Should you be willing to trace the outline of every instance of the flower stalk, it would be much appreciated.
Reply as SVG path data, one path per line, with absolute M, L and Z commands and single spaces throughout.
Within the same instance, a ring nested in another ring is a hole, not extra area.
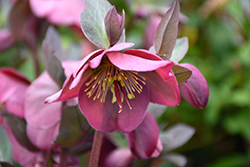
M 95 132 L 93 144 L 91 153 L 89 167 L 97 167 L 98 165 L 100 152 L 101 150 L 102 141 L 103 137 L 103 132 L 96 130 Z

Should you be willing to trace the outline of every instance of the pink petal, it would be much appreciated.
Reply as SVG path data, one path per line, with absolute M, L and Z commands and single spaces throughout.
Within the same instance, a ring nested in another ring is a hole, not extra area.
M 206 80 L 200 71 L 194 66 L 190 64 L 179 64 L 182 66 L 187 68 L 192 71 L 192 75 L 191 76 L 188 80 L 183 83 L 182 82 L 179 86 L 180 92 L 182 97 L 195 107 L 199 108 L 203 108 L 206 107 L 208 100 L 209 94 L 209 90 L 208 85 Z
M 152 71 L 157 69 L 161 67 L 168 66 L 171 68 L 171 67 L 173 63 L 169 61 L 157 60 L 152 60 L 146 59 L 132 55 L 118 52 L 108 52 L 107 55 L 112 64 L 123 70 L 130 70 L 139 72 L 144 71 Z
M 93 68 L 93 69 L 98 67 L 99 66 L 104 55 L 109 52 L 117 52 L 132 46 L 135 44 L 131 43 L 120 43 L 118 44 L 117 44 L 101 53 L 101 54 L 93 58 L 90 62 L 90 67 Z
M 147 50 L 141 49 L 129 49 L 131 50 L 127 50 L 122 53 L 124 53 L 132 55 L 143 58 L 151 60 L 163 60 L 163 59 L 155 54 L 154 54 L 151 52 Z
M 119 130 L 125 133 L 127 133 L 133 130 L 140 124 L 143 119 L 145 115 L 146 110 L 149 103 L 149 95 L 147 86 L 142 84 L 144 90 L 139 94 L 134 92 L 135 98 L 128 101 L 132 108 L 131 110 L 125 100 L 123 101 L 122 106 L 122 112 L 118 113 L 119 109 L 118 102 L 112 103 L 112 99 L 113 95 L 109 89 L 104 103 L 100 103 L 100 99 L 93 100 L 93 96 L 89 98 L 84 91 L 87 87 L 83 85 L 79 93 L 79 105 L 82 112 L 87 119 L 90 125 L 95 129 L 105 132 L 111 132 L 116 130 L 119 131 Z
M 52 80 L 47 72 L 44 72 L 28 87 L 25 96 L 25 118 L 28 124 L 34 127 L 39 128 L 45 128 L 45 129 L 49 128 L 57 123 L 61 120 L 61 115 L 62 105 L 61 103 L 45 104 L 44 105 L 44 100 L 50 95 L 58 91 L 59 90 L 59 86 Z
M 127 134 L 127 137 L 130 148 L 131 151 L 136 158 L 141 159 L 139 158 L 146 159 L 151 158 L 159 155 L 163 148 L 161 142 L 159 144 L 159 128 L 157 123 L 154 117 L 148 112 L 147 113 L 142 123 L 133 131 Z
M 110 49 L 107 49 L 108 52 L 119 51 L 121 51 L 125 49 L 133 46 L 135 44 L 133 43 L 119 43 L 115 45 L 114 46 L 109 48 Z
M 133 157 L 129 149 L 123 148 L 119 148 L 121 149 L 117 149 L 111 152 L 106 159 L 105 162 L 104 166 L 107 167 L 130 167 L 132 165 Z
M 74 80 L 76 79 L 72 76 L 75 74 L 71 74 L 71 76 L 67 78 L 65 82 L 64 83 L 62 90 L 61 90 L 53 95 L 49 96 L 51 97 L 46 98 L 44 102 L 46 103 L 50 103 L 58 101 L 62 101 L 70 99 L 78 96 L 79 91 L 83 83 L 85 83 L 86 79 L 90 77 L 91 75 L 91 70 L 89 67 L 81 76 L 81 74 L 77 76 L 76 81 L 75 83 Z M 73 81 L 74 83 L 72 86 Z
M 81 65 L 81 61 L 63 61 L 62 64 L 63 69 L 64 67 L 64 72 L 67 78 L 68 77 L 69 77 L 72 73 L 76 71 L 79 66 Z
M 86 56 L 85 56 L 81 62 L 81 64 L 74 73 L 73 75 L 75 78 L 78 74 L 84 67 L 87 63 L 88 62 L 92 59 L 101 54 L 103 54 L 101 53 L 105 51 L 101 49 L 99 50 L 95 50 L 97 51 L 92 52 Z
M 58 122 L 49 128 L 44 129 L 42 128 L 36 128 L 28 124 L 27 127 L 27 134 L 29 138 L 32 143 L 33 144 L 40 149 L 48 152 L 54 147 L 53 142 L 56 138 L 59 132 L 60 122 Z
M 16 41 L 14 37 L 12 35 L 10 31 L 3 29 L 1 30 L 0 31 L 0 51 L 3 51 L 7 49 L 12 46 L 15 42 Z
M 146 83 L 149 88 L 150 96 L 150 101 L 154 103 L 162 104 L 168 106 L 175 106 L 179 104 L 181 100 L 180 94 L 179 93 L 178 84 L 174 76 L 171 77 L 171 78 L 164 82 L 160 76 L 155 72 L 146 72 L 144 73 L 139 73 L 142 75 L 146 78 Z
M 15 70 L 10 68 L 0 68 L 0 81 L 1 79 L 0 86 L 0 102 L 2 102 L 3 103 L 5 108 L 11 113 L 19 117 L 23 118 L 24 116 L 24 106 L 25 92 L 30 83 L 22 74 Z

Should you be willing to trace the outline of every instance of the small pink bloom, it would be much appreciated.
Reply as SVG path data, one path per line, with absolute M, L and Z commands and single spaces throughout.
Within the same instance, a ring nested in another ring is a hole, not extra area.
M 74 25 L 80 27 L 80 14 L 84 8 L 86 8 L 83 0 L 30 0 L 30 5 L 32 10 L 37 17 L 46 18 L 47 18 L 50 23 L 57 25 Z
M 208 85 L 206 80 L 200 71 L 194 66 L 190 64 L 185 63 L 180 65 L 192 71 L 192 74 L 190 78 L 186 81 L 180 84 L 179 85 L 180 92 L 182 97 L 195 107 L 200 108 L 205 108 L 207 104 L 209 95 L 209 90 Z
M 36 146 L 42 150 L 48 151 L 52 149 L 54 146 L 52 143 L 56 138 L 59 132 L 60 123 L 62 110 L 62 103 L 55 103 L 47 105 L 46 106 L 43 102 L 47 96 L 56 92 L 60 89 L 58 85 L 52 80 L 48 73 L 44 72 L 27 88 L 25 95 L 25 102 L 24 100 L 25 108 L 25 118 L 27 122 L 27 134 L 31 142 Z
M 148 112 L 147 113 L 143 121 L 136 129 L 131 132 L 127 134 L 127 137 L 131 152 L 137 159 L 147 159 L 159 156 L 159 155 L 163 148 L 162 144 L 159 137 L 159 128 L 157 123 L 154 117 Z
M 134 45 L 130 43 L 120 43 L 106 50 L 98 50 L 89 54 L 83 59 L 79 68 L 69 77 L 66 80 L 61 91 L 46 99 L 46 103 L 65 100 L 78 96 L 80 109 L 85 116 L 92 127 L 100 131 L 109 132 L 116 130 L 120 130 L 126 134 L 136 128 L 142 121 L 145 115 L 149 101 L 170 106 L 178 105 L 180 101 L 180 97 L 177 82 L 171 70 L 173 63 L 170 61 L 165 61 L 156 55 L 146 50 L 128 50 L 121 52 L 123 50 Z

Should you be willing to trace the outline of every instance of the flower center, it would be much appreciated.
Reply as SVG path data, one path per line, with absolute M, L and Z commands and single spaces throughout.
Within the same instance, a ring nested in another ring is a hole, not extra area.
M 145 78 L 134 71 L 124 71 L 116 67 L 109 62 L 103 62 L 98 68 L 93 71 L 93 77 L 87 82 L 84 84 L 88 87 L 83 91 L 87 92 L 88 99 L 89 98 L 93 96 L 93 100 L 100 99 L 100 102 L 104 103 L 105 101 L 106 96 L 109 90 L 113 93 L 112 102 L 113 103 L 117 102 L 120 108 L 118 112 L 119 114 L 122 110 L 122 102 L 125 100 L 131 110 L 132 108 L 128 99 L 134 99 L 135 97 L 134 93 L 136 92 L 140 94 L 142 92 L 143 88 L 141 84 L 142 84 L 146 85 Z

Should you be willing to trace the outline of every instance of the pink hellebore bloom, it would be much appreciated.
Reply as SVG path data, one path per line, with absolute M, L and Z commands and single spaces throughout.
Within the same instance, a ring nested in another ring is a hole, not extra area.
M 84 8 L 86 8 L 83 0 L 30 0 L 30 5 L 33 12 L 37 17 L 46 18 L 47 18 L 50 23 L 57 25 L 74 25 L 78 27 L 80 27 L 80 14 Z
M 46 105 L 43 102 L 46 97 L 51 94 L 57 92 L 60 88 L 51 78 L 47 72 L 44 72 L 28 87 L 25 93 L 25 99 L 24 103 L 25 111 L 25 118 L 27 122 L 27 134 L 31 142 L 37 147 L 42 150 L 46 151 L 50 151 L 54 147 L 53 142 L 56 138 L 59 132 L 60 123 L 62 111 L 62 103 L 57 103 Z
M 131 132 L 133 130 L 141 123 L 144 118 L 148 104 L 151 102 L 162 104 L 169 106 L 175 106 L 179 104 L 180 100 L 180 96 L 176 79 L 171 70 L 173 63 L 170 61 L 165 61 L 156 55 L 146 50 L 128 50 L 121 52 L 120 51 L 132 46 L 132 43 L 119 43 L 106 50 L 98 50 L 87 55 L 82 61 L 81 65 L 71 76 L 67 78 L 63 86 L 62 90 L 46 99 L 46 103 L 65 100 L 78 96 L 79 104 L 81 110 L 91 126 L 96 129 L 105 132 L 111 132 L 115 130 L 120 130 L 125 133 Z
M 115 166 L 130 167 L 133 162 L 133 160 L 138 159 L 147 159 L 151 158 L 158 157 L 163 148 L 163 146 L 160 140 L 159 135 L 159 128 L 157 123 L 154 118 L 148 111 L 145 117 L 145 118 L 141 124 L 134 130 L 126 135 L 129 145 L 130 149 L 124 148 L 120 148 L 113 150 L 106 158 L 104 167 L 105 166 Z
M 133 155 L 138 159 L 147 159 L 159 156 L 159 155 L 163 148 L 163 146 L 159 137 L 159 128 L 157 123 L 154 117 L 148 112 L 147 113 L 144 120 L 143 121 L 136 129 L 126 135 L 129 143 L 130 149 Z
M 192 74 L 190 78 L 186 81 L 180 84 L 179 85 L 179 89 L 182 97 L 196 108 L 205 108 L 207 104 L 209 95 L 209 91 L 207 82 L 206 80 L 200 71 L 194 66 L 190 64 L 186 63 L 181 63 L 183 64 L 178 64 L 192 71 Z

